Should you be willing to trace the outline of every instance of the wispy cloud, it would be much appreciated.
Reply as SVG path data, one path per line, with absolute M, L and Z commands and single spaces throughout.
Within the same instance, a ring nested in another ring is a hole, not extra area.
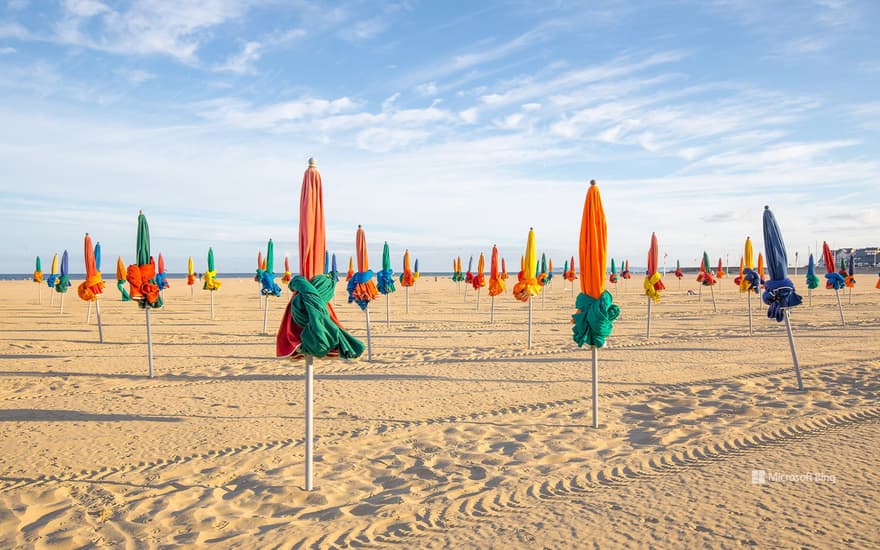
M 226 72 L 230 72 L 238 74 L 250 74 L 255 72 L 254 64 L 259 60 L 262 54 L 262 45 L 258 42 L 251 41 L 245 44 L 240 52 L 230 57 L 223 63 L 215 67 L 215 71 Z
M 0 47 L 0 55 L 10 55 L 16 53 L 16 49 L 12 47 Z

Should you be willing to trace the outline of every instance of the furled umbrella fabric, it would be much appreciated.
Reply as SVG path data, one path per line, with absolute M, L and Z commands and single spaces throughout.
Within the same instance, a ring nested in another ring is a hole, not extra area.
M 739 287 L 743 281 L 744 275 L 745 266 L 743 257 L 741 256 L 739 264 L 739 275 L 732 280 L 734 284 Z
M 546 254 L 542 253 L 540 264 L 540 268 L 536 268 L 538 282 L 541 286 L 545 286 L 549 282 L 547 262 L 546 259 Z
M 158 267 L 156 275 L 156 283 L 160 290 L 160 291 L 169 288 L 169 284 L 167 278 L 165 266 L 164 258 L 161 252 L 158 257 Z
M 761 278 L 759 274 L 755 269 L 753 246 L 750 237 L 746 238 L 744 250 L 744 256 L 745 268 L 743 277 L 740 284 L 740 292 L 753 292 L 758 293 L 761 286 Z
M 349 303 L 354 302 L 364 311 L 372 300 L 373 301 L 379 293 L 375 283 L 373 281 L 373 271 L 369 269 L 369 263 L 366 243 L 365 232 L 360 224 L 356 234 L 357 271 L 348 283 Z
M 339 282 L 339 274 L 335 252 L 334 254 L 333 252 L 331 260 L 331 271 L 330 273 L 334 280 L 334 282 Z
M 502 294 L 505 290 L 505 281 L 500 277 L 499 264 L 499 256 L 497 246 L 493 246 L 490 262 L 489 289 L 488 290 L 489 296 L 493 297 Z
M 72 286 L 69 275 L 69 263 L 67 250 L 64 250 L 62 256 L 60 266 L 60 272 L 57 283 L 55 287 L 56 292 L 61 293 L 66 293 L 68 289 Z
M 719 279 L 724 278 L 726 275 L 725 270 L 724 272 L 722 258 L 719 258 L 716 271 L 716 277 Z
M 464 280 L 464 276 L 461 267 L 462 267 L 461 260 L 460 256 L 453 259 L 453 269 L 452 282 L 460 282 Z
M 613 303 L 611 294 L 605 290 L 605 274 L 607 255 L 607 227 L 598 186 L 592 181 L 587 193 L 583 210 L 580 233 L 579 260 L 581 268 L 580 285 L 581 291 L 576 300 L 575 306 L 577 311 L 572 316 L 573 324 L 573 338 L 579 347 L 585 345 L 602 348 L 613 329 L 613 322 L 620 314 L 620 308 Z
M 148 223 L 142 211 L 138 217 L 138 223 L 136 247 L 136 258 L 135 263 L 128 266 L 126 276 L 130 286 L 130 295 L 138 304 L 142 308 L 161 308 L 163 303 L 156 277 L 156 268 L 150 255 L 150 240 Z
M 553 265 L 552 258 L 548 258 L 548 266 L 547 273 L 546 282 L 549 283 L 552 281 L 553 275 Z
M 782 235 L 772 211 L 765 207 L 763 219 L 764 243 L 767 256 L 767 266 L 770 277 L 764 283 L 765 290 L 761 299 L 768 305 L 768 317 L 772 318 L 781 323 L 784 319 L 784 310 L 802 304 L 802 299 L 795 291 L 793 282 L 787 278 L 787 253 L 784 246 Z
M 854 269 L 854 255 L 850 254 L 847 260 L 847 266 L 845 278 L 845 283 L 846 287 L 850 288 L 854 287 L 856 283 Z
M 414 280 L 418 280 L 420 276 L 419 266 L 419 262 L 418 258 L 416 258 L 414 263 L 413 274 Z
M 613 258 L 611 261 L 611 272 L 609 276 L 609 282 L 613 284 L 617 283 L 618 279 L 615 261 Z
M 78 296 L 85 301 L 93 301 L 97 300 L 99 295 L 102 294 L 105 287 L 101 272 L 97 267 L 95 251 L 88 233 L 84 236 L 84 251 L 86 278 L 77 288 Z
M 465 282 L 469 284 L 472 283 L 473 278 L 472 265 L 473 260 L 473 256 L 470 256 L 467 271 L 464 277 Z
M 348 270 L 347 271 L 346 278 L 346 282 L 349 282 L 353 277 L 355 273 L 353 265 L 353 259 L 350 255 Z
M 404 287 L 409 287 L 413 286 L 415 280 L 414 275 L 411 269 L 410 264 L 410 256 L 407 248 L 404 253 L 403 260 L 403 270 L 400 276 L 400 284 Z
M 501 271 L 500 278 L 502 281 L 506 281 L 509 277 L 509 275 L 506 268 L 506 261 L 502 256 L 501 261 Z
M 514 285 L 513 294 L 516 299 L 523 302 L 527 302 L 531 297 L 536 296 L 541 292 L 541 287 L 539 283 L 535 272 L 530 272 L 536 264 L 537 258 L 537 251 L 534 230 L 530 228 L 527 239 L 525 254 L 522 263 L 522 269 L 518 276 L 518 282 Z
M 647 258 L 647 271 L 644 283 L 644 288 L 646 296 L 655 302 L 660 302 L 660 292 L 666 288 L 657 269 L 658 265 L 658 256 L 659 252 L 658 241 L 655 233 L 652 233 L 651 241 Z
M 391 260 L 389 244 L 386 241 L 383 246 L 382 269 L 377 274 L 377 288 L 379 292 L 384 295 L 387 295 L 396 291 Z
M 195 278 L 194 265 L 192 256 L 189 255 L 187 263 L 187 285 L 192 287 L 195 282 Z
M 807 272 L 806 273 L 806 282 L 807 288 L 811 290 L 819 287 L 820 281 L 819 277 L 815 273 L 815 261 L 812 252 L 809 256 Z
M 291 281 L 292 277 L 291 270 L 290 272 L 289 257 L 285 254 L 284 261 L 284 272 L 282 277 L 282 281 L 286 286 Z
M 35 268 L 32 281 L 36 283 L 40 283 L 43 281 L 43 277 L 41 265 L 41 261 L 38 255 L 35 260 Z
M 274 272 L 274 244 L 272 239 L 268 239 L 267 250 L 264 267 L 260 272 L 261 293 L 265 296 L 270 296 L 280 297 L 282 292 L 281 288 L 275 281 L 276 276 Z
M 570 282 L 575 280 L 576 278 L 575 265 L 575 261 L 573 255 L 570 261 L 567 265 L 564 276 L 565 280 Z
M 839 290 L 845 287 L 845 279 L 843 276 L 836 272 L 834 256 L 827 242 L 823 242 L 823 257 L 826 268 L 826 272 L 825 276 L 826 280 L 826 289 L 832 289 Z
M 262 272 L 264 269 L 265 264 L 262 255 L 262 251 L 258 251 L 257 262 L 257 267 L 254 278 L 254 281 L 260 283 L 262 276 Z
M 50 274 L 45 280 L 48 287 L 54 289 L 58 282 L 58 266 L 59 260 L 57 252 L 53 257 L 50 268 Z
M 329 275 L 330 271 L 330 257 L 329 252 L 325 251 L 324 260 L 324 267 L 323 272 L 325 275 Z
M 121 301 L 126 302 L 131 301 L 131 297 L 128 291 L 125 287 L 126 279 L 126 267 L 121 256 L 119 256 L 117 261 L 116 268 L 117 287 L 121 294 Z
M 676 260 L 676 265 L 675 276 L 680 280 L 684 275 L 681 269 L 679 260 Z
M 473 275 L 471 283 L 474 289 L 478 291 L 483 287 L 486 286 L 485 271 L 485 261 L 483 253 L 480 253 L 477 270 Z
M 764 258 L 763 254 L 759 253 L 758 256 L 757 267 L 757 271 L 760 281 L 762 288 L 764 285 L 765 280 L 764 265 Z
M 207 259 L 207 271 L 204 275 L 203 290 L 215 291 L 220 289 L 222 285 L 220 281 L 216 279 L 217 273 L 215 266 L 215 261 L 213 249 L 209 247 Z
M 281 357 L 301 357 L 307 355 L 315 357 L 338 356 L 348 359 L 359 357 L 364 349 L 363 344 L 344 330 L 330 302 L 333 298 L 336 284 L 333 278 L 322 274 L 321 269 L 326 249 L 326 224 L 324 214 L 322 180 L 316 165 L 310 158 L 309 166 L 304 173 L 301 190 L 298 246 L 300 274 L 292 278 L 290 285 L 293 295 L 282 318 L 276 339 L 276 356 Z
M 710 286 L 715 285 L 717 281 L 712 274 L 710 269 L 708 255 L 704 250 L 703 259 L 700 267 L 700 271 L 696 279 L 697 282 L 705 286 Z
M 629 262 L 630 261 L 626 260 L 622 266 L 621 277 L 626 280 L 630 279 L 631 277 L 631 273 L 629 267 Z

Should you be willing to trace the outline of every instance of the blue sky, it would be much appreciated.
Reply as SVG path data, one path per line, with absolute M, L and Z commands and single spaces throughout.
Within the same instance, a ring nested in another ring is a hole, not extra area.
M 137 209 L 144 209 L 150 221 L 154 253 L 163 252 L 171 271 L 183 271 L 190 254 L 202 270 L 208 245 L 214 247 L 220 272 L 249 271 L 269 237 L 276 239 L 276 254 L 295 256 L 299 186 L 309 156 L 317 158 L 323 176 L 330 248 L 342 259 L 353 253 L 356 226 L 364 224 L 374 265 L 386 239 L 398 264 L 407 247 L 425 271 L 450 269 L 450 257 L 488 252 L 494 242 L 512 262 L 522 254 L 529 226 L 535 226 L 538 244 L 559 265 L 576 251 L 581 209 L 589 179 L 599 180 L 608 219 L 610 255 L 641 266 L 654 230 L 669 261 L 692 265 L 703 250 L 737 263 L 747 234 L 760 243 L 762 205 L 773 207 L 793 257 L 826 240 L 834 247 L 880 245 L 880 37 L 880 3 L 869 0 L 703 0 L 558 2 L 316 2 L 273 0 L 135 0 L 103 3 L 95 0 L 0 0 L 0 234 L 0 272 L 27 272 L 34 258 L 70 249 L 74 268 L 80 265 L 83 232 L 102 242 L 105 258 L 133 259 Z

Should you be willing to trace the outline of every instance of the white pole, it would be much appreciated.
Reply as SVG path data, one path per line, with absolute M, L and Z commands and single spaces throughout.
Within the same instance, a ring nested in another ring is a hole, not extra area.
M 313 413 L 313 356 L 305 355 L 305 368 L 306 366 L 305 381 L 305 415 L 306 419 L 305 432 L 305 487 L 306 491 L 313 491 L 313 436 L 314 432 Z
M 153 378 L 153 364 L 152 341 L 151 330 L 150 313 L 151 308 L 148 304 L 145 309 L 146 313 L 147 342 L 148 352 L 149 378 Z
M 60 314 L 63 314 L 63 308 L 64 298 L 64 294 L 62 293 L 60 301 Z M 839 298 L 838 299 L 839 301 Z
M 190 285 L 191 291 L 191 299 L 194 299 L 194 285 Z
M 848 294 L 848 304 L 851 305 L 852 305 L 852 287 L 849 287 Z
M 55 292 L 52 291 L 55 289 L 50 289 L 50 305 L 51 307 L 54 303 L 54 298 Z
M 541 294 L 542 298 L 542 302 L 541 306 L 542 312 L 544 309 L 544 301 L 545 293 L 543 288 L 542 287 Z
M 90 324 L 90 320 L 92 311 L 92 303 L 90 300 L 88 304 L 87 321 L 87 325 Z
M 593 428 L 599 428 L 598 403 L 598 352 L 596 347 L 592 346 L 591 348 L 592 358 L 592 384 Z
M 495 297 L 493 296 L 491 297 L 490 316 L 490 323 L 494 323 L 494 303 Z
M 808 289 L 809 306 L 812 306 L 812 289 Z
M 409 287 L 405 287 L 405 311 L 408 315 L 409 311 Z
M 465 283 L 464 288 L 464 301 L 466 302 L 467 291 L 468 289 L 469 284 L 467 283 Z
M 104 342 L 102 323 L 101 317 L 100 306 L 99 302 L 97 301 L 95 302 L 97 321 L 99 333 L 99 342 L 102 343 Z
M 531 349 L 532 345 L 532 300 L 529 296 L 528 305 L 528 336 L 527 341 L 528 345 L 528 349 Z
M 647 325 L 646 338 L 650 340 L 651 324 L 651 316 L 652 304 L 652 300 L 649 296 L 648 300 L 647 317 Z
M 208 291 L 210 292 L 210 296 L 211 316 L 211 320 L 215 320 L 214 307 L 214 291 Z
M 42 284 L 40 283 L 37 284 L 38 288 L 38 302 L 41 306 L 42 302 Z
M 835 292 L 839 310 L 842 326 L 846 326 L 843 309 L 842 306 L 839 294 L 839 290 L 835 288 Z M 63 293 L 62 295 L 62 301 L 63 299 Z
M 710 285 L 710 291 L 712 299 L 713 307 L 713 312 L 717 313 L 717 309 L 715 297 L 714 292 L 714 285 Z
M 265 303 L 263 309 L 264 313 L 263 332 L 264 335 L 268 335 L 267 329 L 268 313 L 268 295 L 266 295 Z
M 390 329 L 390 293 L 389 293 L 387 294 L 386 295 L 386 328 Z
M 793 334 L 790 321 L 790 311 L 786 308 L 784 311 L 784 318 L 789 342 L 795 371 L 799 390 L 803 392 L 804 388 L 799 368 L 799 363 L 794 343 Z
M 749 334 L 751 337 L 753 333 L 752 312 L 751 299 L 752 291 L 750 288 L 747 292 L 748 304 L 748 314 L 749 330 Z
M 699 283 L 698 301 L 698 303 L 701 303 L 702 287 L 703 286 L 702 283 Z
M 481 293 L 479 289 L 477 289 L 476 292 L 477 299 L 476 300 L 476 311 L 479 311 L 480 305 L 480 295 Z
M 370 316 L 369 315 L 369 304 L 364 310 L 366 318 L 367 341 L 368 361 L 372 361 L 371 344 Z

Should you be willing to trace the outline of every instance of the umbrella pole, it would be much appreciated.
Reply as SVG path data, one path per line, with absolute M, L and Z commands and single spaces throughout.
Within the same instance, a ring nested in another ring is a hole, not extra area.
M 702 288 L 702 284 L 701 283 L 699 287 L 698 298 L 698 303 L 701 303 Z
M 784 318 L 789 342 L 799 391 L 803 391 L 804 389 L 799 367 L 799 363 L 794 343 L 793 334 L 790 321 L 790 311 L 787 309 L 784 310 Z
M 61 295 L 60 304 L 60 314 L 64 315 L 63 314 L 63 308 L 64 298 L 64 294 Z M 839 301 L 839 295 L 838 297 L 838 303 Z
M 647 317 L 647 323 L 646 338 L 649 339 L 651 330 L 651 319 L 652 301 L 650 297 L 648 298 Z
M 215 320 L 214 307 L 214 292 L 210 290 L 210 296 L 211 316 L 211 320 Z
M 808 295 L 809 303 L 808 301 L 809 306 L 812 306 L 812 289 L 808 289 Z
M 835 288 L 835 292 L 839 310 L 842 326 L 846 326 L 843 309 L 842 307 L 841 300 L 839 294 L 839 290 Z M 63 294 L 62 296 L 62 302 L 63 300 Z
M 90 300 L 88 304 L 87 321 L 87 325 L 90 324 L 90 320 L 92 311 L 92 303 Z
M 476 311 L 479 311 L 480 305 L 480 292 L 479 288 L 476 292 L 477 299 L 476 300 Z
M 751 337 L 753 333 L 752 318 L 751 295 L 752 293 L 751 289 L 747 291 L 748 305 L 748 312 L 749 330 L 749 334 Z
M 390 296 L 389 298 L 390 293 L 389 293 L 387 294 L 386 295 L 386 328 L 390 329 Z
M 405 311 L 408 315 L 409 311 L 409 287 L 405 287 Z
M 542 297 L 542 301 L 541 308 L 542 312 L 544 310 L 544 306 L 545 294 L 542 289 L 541 295 Z
M 592 408 L 593 428 L 599 428 L 598 405 L 598 352 L 596 346 L 591 346 L 592 380 Z
M 467 285 L 467 282 L 464 286 L 464 300 L 466 303 L 467 297 L 468 283 Z
M 852 305 L 852 287 L 849 287 L 848 294 L 848 304 L 851 305 Z
M 528 303 L 528 336 L 527 341 L 528 349 L 531 349 L 532 345 L 532 300 L 533 299 L 529 298 Z
M 54 302 L 54 293 L 50 291 L 50 306 L 53 306 Z
M 194 285 L 190 285 L 191 291 L 191 299 L 194 299 Z
M 494 323 L 494 300 L 495 300 L 494 296 L 491 297 L 490 314 L 490 323 Z
M 151 307 L 148 304 L 145 309 L 146 313 L 147 344 L 148 350 L 148 356 L 149 378 L 153 378 L 153 363 L 152 342 L 150 312 Z
M 268 313 L 268 295 L 266 295 L 265 303 L 263 309 L 264 313 L 263 332 L 264 335 L 268 335 L 267 329 Z
M 37 285 L 38 289 L 38 302 L 41 306 L 42 302 L 42 286 L 39 282 Z
M 714 285 L 710 286 L 710 290 L 712 299 L 713 307 L 713 312 L 717 313 L 717 309 L 715 297 L 714 292 Z
M 305 487 L 306 491 L 313 491 L 313 436 L 314 432 L 313 413 L 313 357 L 306 354 L 305 359 L 306 374 L 305 372 L 305 418 L 306 422 L 305 429 Z
M 369 305 L 364 310 L 366 318 L 367 341 L 368 361 L 372 361 L 371 342 L 370 318 L 369 313 Z
M 100 305 L 98 301 L 96 301 L 95 304 L 97 320 L 99 335 L 99 342 L 102 343 L 104 342 L 102 322 L 101 318 Z

